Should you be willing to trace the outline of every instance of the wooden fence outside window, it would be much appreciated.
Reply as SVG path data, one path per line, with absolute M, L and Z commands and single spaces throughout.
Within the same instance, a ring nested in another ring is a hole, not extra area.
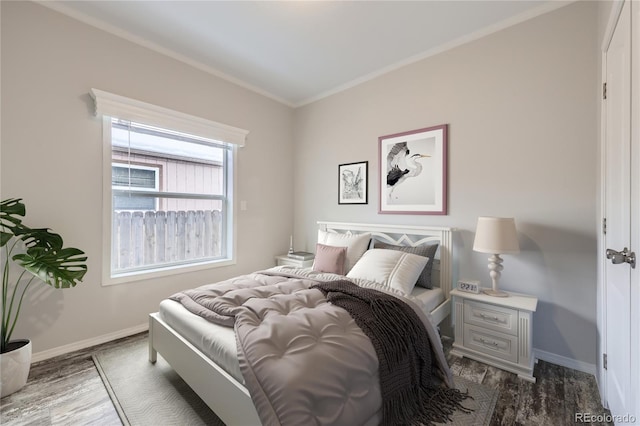
M 222 214 L 220 210 L 191 210 L 185 211 L 117 211 L 113 213 L 112 244 L 112 272 L 121 272 L 142 267 L 178 263 L 192 260 L 209 259 L 217 258 L 222 256 Z

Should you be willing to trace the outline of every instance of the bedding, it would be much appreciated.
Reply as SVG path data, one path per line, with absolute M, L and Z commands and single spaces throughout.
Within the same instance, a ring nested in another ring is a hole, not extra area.
M 192 314 L 198 315 L 197 320 L 191 318 L 183 324 L 193 323 L 202 328 L 208 320 L 224 327 L 234 326 L 239 360 L 239 368 L 263 424 L 376 424 L 380 422 L 382 403 L 378 372 L 378 359 L 371 342 L 346 311 L 328 302 L 323 292 L 310 288 L 322 282 L 340 282 L 344 276 L 297 270 L 301 275 L 284 268 L 267 270 L 176 294 L 171 299 L 179 302 Z M 451 374 L 446 364 L 437 332 L 420 308 L 409 299 L 401 296 L 401 292 L 363 279 L 355 280 L 363 288 L 374 288 L 382 293 L 401 298 L 417 316 L 431 340 L 435 376 L 452 386 Z M 180 316 L 174 302 L 162 302 L 162 315 L 173 320 L 169 323 L 188 339 L 198 339 L 197 332 L 183 332 L 175 320 Z M 201 343 L 208 342 L 208 337 L 201 336 Z M 226 347 L 230 346 L 227 334 Z
M 413 247 L 409 246 L 402 246 L 390 244 L 379 241 L 374 241 L 373 249 L 387 249 L 400 251 L 414 254 L 428 258 L 428 262 L 414 285 L 429 289 L 433 288 L 432 277 L 432 270 L 436 252 L 438 248 L 438 243 Z
M 441 288 L 437 287 L 430 289 L 415 286 L 409 296 L 394 288 L 387 288 L 386 291 L 392 294 L 401 296 L 407 298 L 420 307 L 425 315 L 429 317 L 431 312 L 442 303 L 446 301 L 446 294 Z M 271 268 L 266 271 L 288 274 L 305 277 L 319 281 L 330 281 L 342 279 L 345 277 L 336 274 L 314 271 L 310 268 L 300 268 L 290 265 L 282 265 Z M 368 288 L 373 287 L 379 287 L 377 283 L 357 277 L 350 277 L 349 279 L 362 287 Z
M 318 230 L 318 238 L 317 243 L 330 246 L 347 247 L 345 266 L 345 271 L 347 274 L 365 252 L 368 248 L 371 238 L 371 233 L 353 234 L 342 234 Z
M 178 302 L 166 299 L 160 303 L 159 314 L 162 319 L 191 343 L 195 346 L 210 359 L 214 361 L 239 382 L 244 383 L 237 356 L 237 350 L 234 332 L 232 328 L 211 323 L 203 318 L 188 311 Z M 445 301 L 444 291 L 437 287 L 431 290 L 419 287 L 415 287 L 409 298 L 428 316 L 432 310 Z M 297 275 L 304 275 L 323 280 L 340 279 L 332 274 L 321 274 L 313 272 L 308 269 L 300 269 L 289 266 L 283 266 L 270 269 L 270 271 L 282 271 Z M 360 285 L 366 285 L 365 281 L 360 281 Z
M 166 299 L 160 303 L 159 312 L 160 318 L 168 324 L 176 331 L 205 355 L 221 367 L 240 383 L 244 383 L 238 360 L 235 334 L 233 328 L 212 323 L 201 317 L 188 311 L 178 302 Z
M 347 247 L 331 246 L 318 243 L 316 246 L 316 251 L 314 261 L 312 267 L 313 271 L 332 273 L 344 275 L 345 271 L 345 264 Z
M 321 290 L 329 302 L 346 310 L 374 346 L 378 361 L 378 374 L 382 399 L 382 424 L 396 424 L 429 425 L 435 422 L 442 422 L 450 420 L 450 415 L 457 409 L 469 412 L 460 402 L 468 397 L 468 393 L 463 394 L 453 387 L 443 386 L 441 379 L 432 369 L 441 367 L 433 362 L 430 338 L 414 309 L 398 298 L 376 290 L 362 288 L 347 280 L 318 283 L 312 287 Z
M 426 257 L 399 251 L 384 249 L 372 249 L 365 252 L 349 272 L 346 277 L 353 278 L 359 278 L 375 282 L 381 285 L 399 290 L 406 296 L 411 293 L 415 285 L 417 279 L 420 275 L 425 267 L 428 261 Z
M 186 310 L 177 302 L 165 298 L 160 304 L 159 309 L 160 317 L 168 324 L 206 355 L 217 363 L 242 384 L 243 380 L 238 363 L 235 336 L 232 328 L 221 326 L 210 322 Z M 445 301 L 444 293 L 439 287 L 431 290 L 416 287 L 409 298 L 427 315 L 435 308 Z
M 437 287 L 430 289 L 419 287 L 414 287 L 414 288 L 409 298 L 415 303 L 429 316 L 433 310 L 446 300 L 445 295 L 443 290 Z

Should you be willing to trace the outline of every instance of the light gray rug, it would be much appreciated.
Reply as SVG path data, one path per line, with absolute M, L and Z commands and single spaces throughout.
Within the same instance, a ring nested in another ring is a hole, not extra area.
M 155 365 L 148 362 L 148 338 L 143 339 L 132 341 L 116 347 L 98 352 L 93 356 L 93 360 L 124 426 L 197 425 L 207 425 L 224 426 L 224 424 L 180 377 L 159 354 Z
M 223 423 L 173 370 L 159 354 L 155 365 L 148 362 L 148 342 L 147 338 L 129 342 L 119 346 L 96 353 L 93 357 L 94 362 L 117 410 L 124 425 L 140 426 L 145 425 L 153 426 L 162 425 L 206 425 L 223 426 Z M 451 425 L 470 426 L 489 425 L 498 395 L 497 390 L 456 377 L 455 381 L 458 388 L 464 391 L 468 389 L 473 398 L 465 400 L 463 405 L 475 411 L 468 414 L 459 411 L 454 414 Z

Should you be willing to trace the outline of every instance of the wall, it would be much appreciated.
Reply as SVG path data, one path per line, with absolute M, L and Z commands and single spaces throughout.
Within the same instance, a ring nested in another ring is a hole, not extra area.
M 596 358 L 596 197 L 598 66 L 597 3 L 579 2 L 437 55 L 295 110 L 295 248 L 313 250 L 316 240 L 316 220 L 322 220 L 453 226 L 457 228 L 458 277 L 481 280 L 488 287 L 487 255 L 471 251 L 477 216 L 515 216 L 522 253 L 505 257 L 501 288 L 535 295 L 540 299 L 534 319 L 534 347 L 551 357 L 558 356 L 587 370 L 594 369 Z M 378 136 L 449 123 L 449 214 L 445 216 L 378 215 Z M 337 164 L 369 160 L 369 205 L 337 205 Z
M 293 215 L 292 160 L 292 126 L 293 112 L 290 108 L 174 60 L 79 22 L 32 2 L 1 2 L 1 29 L 2 56 L 1 79 L 2 161 L 1 166 L 2 198 L 22 197 L 27 205 L 27 223 L 33 226 L 47 226 L 64 236 L 66 244 L 83 249 L 89 256 L 89 271 L 83 283 L 74 289 L 58 291 L 43 285 L 33 286 L 28 294 L 14 338 L 31 337 L 35 354 L 136 327 L 147 322 L 148 313 L 156 311 L 160 300 L 182 289 L 271 266 L 274 256 L 288 249 Z M 237 265 L 130 284 L 104 287 L 100 283 L 102 250 L 109 246 L 102 238 L 102 121 L 92 115 L 92 104 L 88 92 L 92 87 L 249 130 L 247 146 L 239 150 L 236 201 L 247 200 L 247 210 L 238 212 L 238 260 Z

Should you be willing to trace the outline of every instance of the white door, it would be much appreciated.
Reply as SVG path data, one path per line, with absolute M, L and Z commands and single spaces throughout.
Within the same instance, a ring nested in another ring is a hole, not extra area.
M 631 336 L 632 329 L 631 320 L 632 301 L 631 297 L 632 269 L 630 252 L 635 248 L 631 247 L 631 238 L 632 226 L 637 226 L 637 219 L 632 223 L 632 191 L 638 191 L 631 179 L 632 166 L 631 131 L 631 2 L 626 1 L 623 6 L 609 46 L 606 52 L 606 99 L 603 105 L 605 109 L 605 182 L 604 186 L 605 196 L 606 233 L 604 239 L 608 260 L 604 269 L 605 325 L 606 381 L 605 388 L 608 405 L 613 415 L 623 415 L 633 413 L 634 406 L 631 373 L 632 369 Z

